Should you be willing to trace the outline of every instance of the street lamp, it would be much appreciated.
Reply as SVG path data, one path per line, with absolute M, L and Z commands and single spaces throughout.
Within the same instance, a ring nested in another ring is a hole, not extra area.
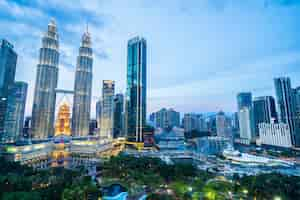
M 277 196 L 276 197 L 275 195 L 274 200 L 281 200 L 281 197 Z

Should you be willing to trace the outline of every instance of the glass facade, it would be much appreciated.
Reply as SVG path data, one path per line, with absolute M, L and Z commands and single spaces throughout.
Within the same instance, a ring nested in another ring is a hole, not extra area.
M 238 110 L 243 109 L 241 108 L 246 107 L 251 108 L 252 106 L 252 94 L 249 92 L 242 92 L 237 95 Z
M 27 83 L 23 82 L 15 82 L 14 86 L 9 90 L 8 103 L 6 112 L 5 125 L 5 133 L 3 139 L 7 142 L 14 142 L 22 138 L 22 136 L 24 117 L 25 107 L 27 95 L 27 90 L 28 86 Z
M 280 122 L 288 124 L 291 132 L 293 145 L 297 145 L 298 146 L 300 144 L 296 144 L 296 135 L 297 133 L 295 125 L 296 119 L 296 113 L 295 98 L 293 89 L 291 87 L 291 83 L 289 78 L 287 77 L 282 77 L 278 78 L 275 78 L 274 80 L 277 103 L 279 118 Z
M 127 79 L 126 102 L 126 134 L 129 141 L 143 142 L 143 129 L 146 124 L 146 91 L 147 85 L 146 76 L 147 72 L 146 65 L 147 61 L 146 56 L 146 50 L 147 48 L 146 41 L 144 38 L 136 37 L 128 41 L 127 52 Z
M 77 63 L 75 76 L 74 93 L 73 107 L 72 122 L 72 136 L 87 136 L 89 133 L 90 110 L 91 106 L 92 88 L 92 76 L 93 56 L 93 52 L 91 46 L 91 40 L 90 33 L 87 32 L 83 34 L 81 46 L 79 50 L 79 55 L 77 58 Z
M 271 96 L 265 96 L 261 97 L 256 97 L 253 102 L 253 111 L 254 115 L 255 133 L 257 137 L 259 134 L 259 123 L 265 123 L 278 122 L 277 117 L 277 115 L 275 105 L 275 101 L 273 97 Z
M 121 137 L 119 136 L 123 136 L 124 132 L 123 127 L 124 122 L 123 118 L 124 106 L 124 98 L 123 94 L 116 94 L 114 100 L 114 138 Z
M 37 66 L 37 73 L 35 86 L 33 107 L 32 114 L 32 135 L 33 139 L 42 139 L 52 137 L 54 133 L 54 122 L 56 94 L 55 90 L 57 87 L 58 78 L 59 48 L 58 36 L 55 21 L 51 20 L 48 26 L 48 30 L 42 38 L 42 46 L 40 49 L 39 63 Z
M 5 132 L 5 123 L 8 106 L 9 100 L 8 102 L 9 90 L 13 87 L 14 83 L 15 75 L 17 59 L 17 55 L 13 48 L 14 48 L 12 44 L 5 40 L 1 40 L 0 43 L 0 136 L 1 142 L 6 142 L 6 140 L 4 136 Z
M 115 85 L 114 81 L 110 80 L 103 80 L 102 97 L 102 110 L 101 115 L 102 113 L 101 120 L 101 127 L 100 136 L 103 138 L 109 138 L 109 139 L 113 138 L 113 131 L 114 111 L 114 107 L 113 109 L 114 101 Z

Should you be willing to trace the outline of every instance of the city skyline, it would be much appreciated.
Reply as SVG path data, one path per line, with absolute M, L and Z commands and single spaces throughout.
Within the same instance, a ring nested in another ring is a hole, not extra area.
M 80 9 L 82 5 L 79 0 L 78 6 L 64 1 L 59 5 L 56 0 L 49 2 L 48 7 L 40 1 L 33 1 L 29 3 L 22 1 L 1 1 L 0 6 L 4 12 L 0 16 L 1 35 L 13 43 L 18 54 L 17 73 L 16 79 L 29 82 L 29 91 L 26 109 L 26 116 L 31 115 L 36 67 L 38 60 L 38 50 L 40 46 L 40 38 L 50 18 L 54 17 L 57 21 L 58 32 L 60 36 L 61 52 L 61 57 L 59 66 L 60 72 L 59 80 L 58 87 L 64 89 L 72 89 L 74 84 L 76 58 L 81 36 L 88 24 L 95 46 L 95 55 L 93 89 L 92 96 L 101 97 L 101 86 L 102 80 L 111 79 L 116 81 L 116 92 L 125 92 L 126 84 L 126 41 L 136 35 L 143 35 L 149 43 L 148 63 L 148 113 L 158 110 L 162 107 L 172 107 L 181 112 L 205 112 L 222 110 L 232 112 L 236 110 L 236 94 L 241 91 L 251 91 L 254 96 L 270 95 L 275 96 L 273 85 L 273 77 L 282 76 L 289 76 L 295 87 L 300 85 L 298 78 L 299 72 L 296 66 L 300 63 L 299 48 L 297 43 L 299 32 L 296 25 L 299 17 L 296 13 L 300 5 L 294 1 L 284 1 L 289 3 L 275 3 L 275 1 L 248 1 L 243 3 L 227 1 L 216 3 L 205 1 L 201 3 L 176 1 L 171 5 L 167 3 L 158 2 L 153 5 L 147 1 L 138 2 L 134 1 L 121 12 L 122 2 L 117 7 L 115 1 L 105 2 L 91 1 Z M 95 117 L 95 103 L 98 98 L 93 98 L 92 117 Z M 135 20 L 135 15 L 128 11 L 135 11 L 140 18 Z M 160 31 L 151 30 L 154 24 Z M 8 32 L 4 27 L 8 26 L 12 27 Z M 41 20 L 34 20 L 37 16 Z M 182 29 L 184 24 L 185 29 L 182 33 Z M 23 40 L 24 36 L 29 38 Z

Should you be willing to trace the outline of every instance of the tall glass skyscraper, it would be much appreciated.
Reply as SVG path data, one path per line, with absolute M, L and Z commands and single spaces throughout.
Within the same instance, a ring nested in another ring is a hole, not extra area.
M 79 55 L 77 58 L 77 62 L 75 78 L 74 93 L 73 107 L 72 122 L 72 136 L 87 136 L 89 132 L 89 128 L 90 112 L 91 104 L 92 82 L 92 76 L 93 56 L 93 52 L 91 46 L 91 38 L 90 34 L 87 30 L 83 35 L 81 45 L 79 49 Z
M 5 132 L 4 137 L 6 141 L 13 142 L 23 138 L 23 128 L 24 116 L 27 93 L 28 84 L 27 83 L 18 81 L 14 83 L 13 87 L 9 90 L 8 103 L 6 114 L 5 123 Z
M 296 130 L 295 126 L 296 112 L 295 101 L 293 89 L 292 90 L 291 85 L 290 78 L 286 77 L 280 77 L 274 79 L 275 88 L 276 94 L 279 117 L 280 122 L 282 122 L 288 124 L 289 126 L 292 137 L 292 141 L 293 145 L 296 145 Z
M 42 47 L 40 48 L 39 63 L 37 66 L 37 73 L 35 87 L 33 107 L 32 116 L 32 137 L 35 139 L 41 139 L 53 136 L 54 132 L 54 119 L 55 107 L 56 95 L 55 90 L 57 87 L 58 78 L 59 48 L 58 36 L 56 24 L 52 19 L 48 25 L 48 30 L 42 38 Z
M 277 116 L 275 102 L 274 98 L 271 96 L 264 96 L 260 97 L 256 97 L 253 102 L 253 111 L 254 115 L 255 133 L 257 137 L 259 134 L 259 123 L 266 123 L 277 122 Z
M 239 92 L 237 96 L 238 110 L 240 110 L 244 107 L 246 107 L 251 108 L 252 106 L 252 94 L 249 92 L 241 92 L 240 94 Z
M 124 95 L 122 94 L 116 94 L 114 98 L 114 127 L 113 125 L 114 131 L 114 138 L 120 137 L 124 135 L 123 128 L 124 122 L 123 118 L 124 119 L 123 115 L 124 113 Z
M 4 127 L 5 117 L 7 112 L 8 100 L 8 96 L 10 88 L 12 88 L 14 84 L 15 75 L 17 59 L 17 55 L 13 48 L 14 48 L 12 44 L 5 40 L 1 40 L 0 43 L 0 138 L 1 142 L 5 142 L 5 140 L 3 136 L 4 134 Z
M 100 134 L 101 138 L 113 139 L 113 129 L 114 113 L 114 109 L 113 107 L 114 103 L 115 83 L 114 81 L 110 80 L 103 80 L 102 94 L 102 98 L 101 127 Z
M 146 67 L 147 60 L 146 53 L 147 47 L 146 40 L 140 37 L 136 37 L 128 41 L 127 52 L 127 79 L 126 102 L 126 131 L 127 139 L 130 141 L 143 142 L 143 129 L 146 124 L 146 90 L 147 86 L 146 73 L 147 68 Z

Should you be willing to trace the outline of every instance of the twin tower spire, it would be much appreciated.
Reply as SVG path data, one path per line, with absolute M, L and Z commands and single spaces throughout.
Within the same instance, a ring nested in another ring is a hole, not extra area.
M 56 90 L 58 81 L 59 63 L 59 39 L 55 20 L 51 19 L 48 25 L 48 29 L 42 38 L 42 46 L 40 50 L 39 62 L 37 66 L 37 72 L 35 85 L 34 98 L 32 113 L 32 139 L 43 139 L 54 136 L 54 122 L 56 98 Z M 84 136 L 88 135 L 90 114 L 92 83 L 93 50 L 92 49 L 91 37 L 87 27 L 86 31 L 83 35 L 77 58 L 76 70 L 75 74 L 74 93 L 72 115 L 72 136 Z

